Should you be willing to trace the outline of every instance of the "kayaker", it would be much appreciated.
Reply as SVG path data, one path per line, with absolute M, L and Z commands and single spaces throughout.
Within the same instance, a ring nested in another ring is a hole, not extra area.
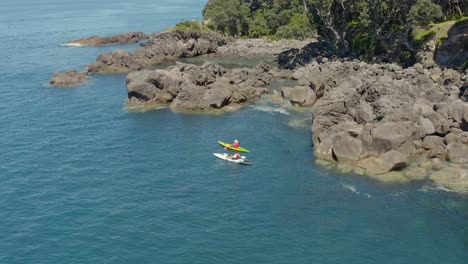
M 239 153 L 235 153 L 235 154 L 231 156 L 231 160 L 232 159 L 236 160 L 241 158 L 241 155 Z
M 235 139 L 233 144 L 232 145 L 233 148 L 239 148 L 240 146 L 240 142 L 236 139 Z

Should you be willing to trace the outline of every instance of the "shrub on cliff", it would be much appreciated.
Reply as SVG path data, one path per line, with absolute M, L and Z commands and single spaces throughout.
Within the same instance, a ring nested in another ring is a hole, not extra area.
M 177 26 L 173 29 L 187 31 L 206 32 L 210 31 L 210 29 L 201 22 L 196 20 L 185 20 L 175 25 Z

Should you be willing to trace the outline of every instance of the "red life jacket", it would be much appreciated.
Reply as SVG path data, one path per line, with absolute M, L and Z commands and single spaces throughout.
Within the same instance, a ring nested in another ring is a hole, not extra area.
M 236 159 L 242 158 L 241 157 L 239 153 L 235 153 L 234 156 L 235 160 Z
M 240 143 L 239 142 L 235 142 L 233 145 L 234 148 L 239 148 L 240 147 Z

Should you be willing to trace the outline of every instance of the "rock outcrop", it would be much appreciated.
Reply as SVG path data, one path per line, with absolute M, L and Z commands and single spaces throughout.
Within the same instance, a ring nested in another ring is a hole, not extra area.
M 86 46 L 97 46 L 117 44 L 122 44 L 138 42 L 144 39 L 148 39 L 149 37 L 148 35 L 142 32 L 129 32 L 110 36 L 96 36 L 87 37 L 69 41 L 66 43 L 67 45 Z
M 277 54 L 277 59 L 278 63 L 282 68 L 289 69 L 293 69 L 302 66 L 306 65 L 316 60 L 324 62 L 335 56 L 337 52 L 335 46 L 329 42 L 325 41 L 316 41 L 308 44 L 301 48 L 291 48 Z
M 179 111 L 196 111 L 201 112 L 221 110 L 225 110 L 229 107 L 237 107 L 243 104 L 258 100 L 262 94 L 270 92 L 265 86 L 271 82 L 275 77 L 270 71 L 270 67 L 266 65 L 260 65 L 253 69 L 238 69 L 228 70 L 216 64 L 207 63 L 202 66 L 198 66 L 189 64 L 178 63 L 177 65 L 164 70 L 145 70 L 132 72 L 127 77 L 127 87 L 129 103 L 130 106 L 147 106 L 165 104 L 169 104 L 172 109 Z
M 441 45 L 437 49 L 435 53 L 435 60 L 440 66 L 459 68 L 463 66 L 468 60 L 468 19 L 463 21 L 459 22 L 452 26 L 448 32 L 448 38 L 442 41 Z
M 368 174 L 379 175 L 404 168 L 413 161 L 423 157 L 460 164 L 468 164 L 468 146 L 467 142 L 468 120 L 468 103 L 463 101 L 464 93 L 459 93 L 466 77 L 453 70 L 443 70 L 437 67 L 426 69 L 420 63 L 406 69 L 394 64 L 371 64 L 355 61 L 340 61 L 320 62 L 314 61 L 308 65 L 295 69 L 293 77 L 298 80 L 299 86 L 292 88 L 282 88 L 282 96 L 290 100 L 291 104 L 301 106 L 311 106 L 314 117 L 312 128 L 316 158 L 360 167 L 366 169 Z
M 61 87 L 70 86 L 75 86 L 80 84 L 88 80 L 89 78 L 88 73 L 86 72 L 79 72 L 74 69 L 73 69 L 63 72 L 58 72 L 54 73 L 49 81 L 49 84 L 55 86 L 63 86 Z
M 172 61 L 181 58 L 192 57 L 217 52 L 218 46 L 226 44 L 226 40 L 219 34 L 211 32 L 207 33 L 188 31 L 178 31 L 156 33 L 152 34 L 148 42 L 142 43 L 138 49 L 132 53 L 122 50 L 115 50 L 107 54 L 102 54 L 97 57 L 96 61 L 87 66 L 89 72 L 96 73 L 129 72 L 146 68 L 169 61 Z

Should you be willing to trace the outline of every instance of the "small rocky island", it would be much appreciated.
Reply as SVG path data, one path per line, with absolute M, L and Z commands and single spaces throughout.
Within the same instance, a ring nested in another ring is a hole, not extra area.
M 62 87 L 76 86 L 88 80 L 89 79 L 88 72 L 80 72 L 75 69 L 71 69 L 64 72 L 58 72 L 54 73 L 49 81 L 50 85 Z
M 460 45 L 466 38 L 462 30 L 468 23 L 461 23 L 451 30 L 450 37 L 437 48 L 433 41 L 429 41 L 415 57 L 419 60 L 412 65 L 404 67 L 398 64 L 380 61 L 367 62 L 351 57 L 341 57 L 329 42 L 308 39 L 303 41 L 291 40 L 272 41 L 263 39 L 238 39 L 226 38 L 215 32 L 202 32 L 178 30 L 151 34 L 148 41 L 143 43 L 133 53 L 118 49 L 97 57 L 96 61 L 87 66 L 86 72 L 70 71 L 54 74 L 50 83 L 57 86 L 75 85 L 87 80 L 88 74 L 105 73 L 128 73 L 126 80 L 129 107 L 151 108 L 165 105 L 175 111 L 192 112 L 221 112 L 238 110 L 241 106 L 257 101 L 262 95 L 275 92 L 265 86 L 277 80 L 296 80 L 296 87 L 283 87 L 276 92 L 293 107 L 309 107 L 313 115 L 312 138 L 316 158 L 326 162 L 325 166 L 336 167 L 344 171 L 365 174 L 386 182 L 404 182 L 412 180 L 431 180 L 443 186 L 459 192 L 468 193 L 468 73 L 445 67 L 454 61 L 459 64 L 459 57 L 466 58 L 468 52 L 464 50 L 457 56 L 445 56 L 446 50 Z M 240 68 L 228 69 L 213 63 L 206 63 L 200 66 L 179 62 L 165 69 L 150 69 L 158 64 L 208 54 L 212 56 L 223 56 L 229 54 L 248 56 L 261 54 L 276 57 L 277 65 L 260 64 L 253 68 Z

